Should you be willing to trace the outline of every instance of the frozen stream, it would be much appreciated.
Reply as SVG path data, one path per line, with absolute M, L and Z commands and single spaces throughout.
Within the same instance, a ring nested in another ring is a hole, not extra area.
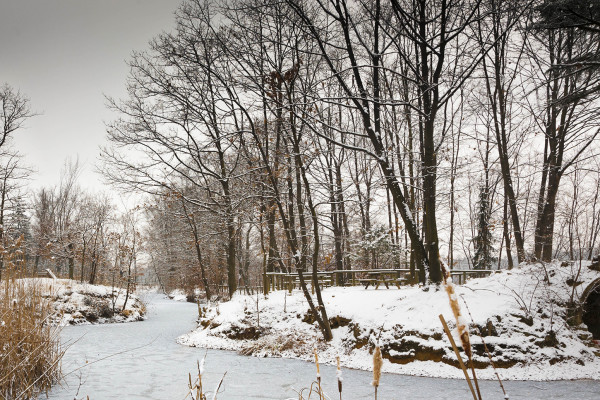
M 85 399 L 88 395 L 91 400 L 114 399 L 130 399 L 182 400 L 186 397 L 188 372 L 196 372 L 196 361 L 202 358 L 206 350 L 181 346 L 175 343 L 175 338 L 193 328 L 197 309 L 194 304 L 178 303 L 155 296 L 149 299 L 149 319 L 136 323 L 65 327 L 62 333 L 63 342 L 72 344 L 63 360 L 63 372 L 68 374 L 62 386 L 57 386 L 49 394 L 49 399 Z M 315 378 L 314 364 L 296 360 L 246 357 L 232 352 L 209 350 L 206 362 L 205 386 L 212 390 L 223 374 L 227 372 L 219 399 L 277 399 L 298 398 L 294 390 L 308 386 Z M 392 375 L 383 375 L 381 382 L 379 399 L 472 399 L 465 381 Z M 600 395 L 600 381 L 524 382 L 504 382 L 511 399 L 598 399 Z M 372 399 L 371 372 L 344 370 L 343 399 Z M 337 386 L 334 367 L 322 366 L 321 372 L 325 390 L 333 399 L 337 398 Z M 503 399 L 497 382 L 486 381 L 481 383 L 483 399 Z

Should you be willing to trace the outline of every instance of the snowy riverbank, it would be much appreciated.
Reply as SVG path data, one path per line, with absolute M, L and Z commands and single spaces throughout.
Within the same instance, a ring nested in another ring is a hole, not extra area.
M 298 289 L 290 295 L 283 291 L 272 292 L 268 297 L 237 296 L 231 301 L 207 309 L 196 330 L 179 338 L 179 343 L 191 346 L 235 350 L 247 355 L 295 358 L 311 360 L 315 344 L 322 362 L 333 363 L 338 354 L 344 367 L 370 370 L 373 345 L 378 335 L 385 359 L 384 372 L 437 377 L 460 378 L 462 373 L 456 366 L 456 358 L 443 332 L 438 315 L 443 314 L 447 321 L 454 321 L 444 289 L 411 287 L 377 290 L 351 287 L 347 288 L 325 288 L 323 296 L 335 336 L 331 343 L 322 343 L 316 324 L 312 322 L 306 301 Z M 473 320 L 471 331 L 476 363 L 479 377 L 492 379 L 494 375 L 476 329 L 481 330 L 503 379 L 545 380 L 566 379 L 599 379 L 597 372 L 600 367 L 600 351 L 585 324 L 574 323 L 567 306 L 572 296 L 575 301 L 583 301 L 584 290 L 600 277 L 600 272 L 590 269 L 584 261 L 582 267 L 578 262 L 528 265 L 515 270 L 494 274 L 488 278 L 475 279 L 457 289 L 465 313 L 464 304 L 468 304 Z
M 148 318 L 144 323 L 68 326 L 61 330 L 62 342 L 70 345 L 62 361 L 64 379 L 62 383 L 53 387 L 49 394 L 40 396 L 39 400 L 85 399 L 88 394 L 91 399 L 130 399 L 151 400 L 184 399 L 188 391 L 188 374 L 197 371 L 197 362 L 206 356 L 205 373 L 202 384 L 211 392 L 227 372 L 218 399 L 235 400 L 269 400 L 298 399 L 297 391 L 308 386 L 316 378 L 314 363 L 280 358 L 245 357 L 230 351 L 209 350 L 177 345 L 174 340 L 178 335 L 193 328 L 197 310 L 196 304 L 171 301 L 159 295 L 150 294 L 144 297 L 147 302 Z M 383 374 L 378 391 L 378 400 L 410 399 L 415 400 L 452 400 L 472 398 L 464 379 L 453 380 Z M 596 400 L 600 391 L 600 381 L 525 382 L 524 381 L 504 382 L 511 399 L 546 400 Z M 344 370 L 344 400 L 373 399 L 372 371 Z M 337 394 L 336 366 L 321 365 L 322 389 L 334 399 Z M 481 381 L 480 385 L 483 399 L 502 399 L 497 381 Z
M 52 303 L 55 313 L 51 319 L 51 323 L 60 325 L 93 324 L 140 321 L 145 318 L 146 310 L 145 306 L 136 294 L 130 293 L 125 304 L 126 294 L 126 289 L 113 288 L 109 286 L 87 284 L 65 279 L 40 278 L 33 280 L 43 288 L 44 297 L 48 298 Z

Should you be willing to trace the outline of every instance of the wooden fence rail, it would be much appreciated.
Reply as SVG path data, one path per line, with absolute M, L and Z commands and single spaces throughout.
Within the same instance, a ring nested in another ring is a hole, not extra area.
M 373 269 L 369 270 L 343 270 L 321 271 L 317 272 L 317 277 L 321 288 L 331 286 L 352 286 L 363 285 L 367 288 L 372 285 L 376 290 L 383 285 L 389 289 L 392 286 L 397 286 L 406 285 L 411 283 L 410 274 L 410 269 Z M 288 273 L 286 272 L 268 272 L 264 274 L 266 286 L 271 290 L 287 290 L 291 292 L 293 289 L 299 287 L 299 277 L 297 272 Z M 494 270 L 476 270 L 460 269 L 449 272 L 455 284 L 464 284 L 468 279 L 488 276 L 494 272 Z M 306 271 L 303 275 L 307 284 L 312 285 L 312 273 Z

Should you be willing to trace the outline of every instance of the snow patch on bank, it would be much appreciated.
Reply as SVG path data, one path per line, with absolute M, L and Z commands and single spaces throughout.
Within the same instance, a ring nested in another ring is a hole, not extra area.
M 329 343 L 323 342 L 317 326 L 310 313 L 308 305 L 300 290 L 271 292 L 267 297 L 237 295 L 231 301 L 206 308 L 196 330 L 178 338 L 178 342 L 185 345 L 238 351 L 247 355 L 295 358 L 311 361 L 315 345 L 322 362 L 333 364 L 338 355 L 343 366 L 367 370 L 372 368 L 372 353 L 375 341 L 379 338 L 384 358 L 384 372 L 437 377 L 462 378 L 462 372 L 457 367 L 457 360 L 443 331 L 438 315 L 442 314 L 453 330 L 455 325 L 444 288 L 407 286 L 400 289 L 365 289 L 361 287 L 327 287 L 322 294 L 333 329 L 333 340 Z M 484 379 L 495 379 L 481 339 L 476 333 L 480 330 L 503 379 L 528 380 L 599 379 L 600 353 L 585 325 L 576 323 L 570 304 L 571 295 L 577 306 L 586 287 L 600 277 L 600 273 L 589 268 L 587 263 L 577 262 L 527 265 L 515 270 L 499 272 L 487 278 L 474 279 L 456 289 L 464 313 L 470 321 L 465 302 L 474 320 L 469 324 L 478 376 Z
M 187 302 L 187 298 L 188 298 L 187 294 L 181 289 L 175 289 L 168 294 L 168 298 L 175 301 L 182 302 Z
M 66 279 L 35 278 L 34 282 L 43 288 L 44 297 L 49 298 L 56 313 L 50 319 L 51 324 L 63 325 L 92 324 L 139 321 L 145 319 L 146 307 L 136 294 L 130 293 L 125 306 L 126 290 L 122 288 L 82 283 Z

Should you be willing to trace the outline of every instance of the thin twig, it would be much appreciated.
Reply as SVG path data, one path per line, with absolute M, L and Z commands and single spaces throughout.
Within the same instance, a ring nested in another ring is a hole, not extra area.
M 505 397 L 507 396 L 507 394 L 502 381 L 496 368 L 494 363 L 490 352 L 484 339 L 481 331 L 478 326 L 474 322 L 473 317 L 467 304 L 462 294 L 461 297 L 469 315 L 472 322 L 476 329 L 483 344 L 485 352 L 489 359 L 490 363 L 492 367 Z

